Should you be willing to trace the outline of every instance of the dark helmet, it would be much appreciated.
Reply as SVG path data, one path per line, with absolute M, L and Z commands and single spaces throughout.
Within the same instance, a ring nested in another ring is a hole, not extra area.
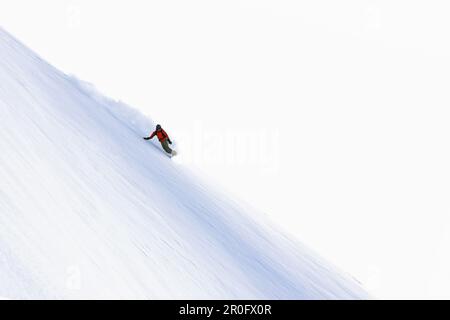
M 156 126 L 156 130 L 161 130 L 161 125 L 157 124 Z

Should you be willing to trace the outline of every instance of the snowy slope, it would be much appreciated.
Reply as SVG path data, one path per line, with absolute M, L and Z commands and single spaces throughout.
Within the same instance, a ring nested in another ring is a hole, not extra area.
M 340 274 L 300 245 L 288 239 L 222 195 L 213 191 L 199 179 L 163 154 L 156 142 L 150 143 L 141 139 L 155 124 L 131 108 L 103 97 L 88 86 L 56 70 L 0 29 L 0 296 L 8 298 L 286 298 L 367 298 L 366 294 L 354 280 Z

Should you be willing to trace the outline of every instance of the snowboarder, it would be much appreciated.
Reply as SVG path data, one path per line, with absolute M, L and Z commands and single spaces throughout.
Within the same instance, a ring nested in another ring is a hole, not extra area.
M 172 156 L 177 154 L 176 153 L 174 149 L 173 151 L 169 146 L 169 144 L 173 144 L 169 137 L 167 133 L 162 129 L 161 125 L 158 124 L 155 131 L 148 137 L 145 137 L 142 139 L 149 140 L 151 139 L 156 135 L 162 146 L 165 152 Z

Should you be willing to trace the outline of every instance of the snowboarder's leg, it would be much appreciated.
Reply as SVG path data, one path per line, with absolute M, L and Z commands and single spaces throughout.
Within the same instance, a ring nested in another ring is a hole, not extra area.
M 173 150 L 169 147 L 167 139 L 161 142 L 162 147 L 165 151 L 166 152 L 170 154 L 172 154 Z

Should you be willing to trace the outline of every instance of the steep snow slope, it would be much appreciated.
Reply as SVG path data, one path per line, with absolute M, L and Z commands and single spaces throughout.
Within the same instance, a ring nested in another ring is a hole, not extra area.
M 335 271 L 300 245 L 286 238 L 220 194 L 215 192 L 181 166 L 173 162 L 161 152 L 159 146 L 140 139 L 154 124 L 131 108 L 103 97 L 86 85 L 56 70 L 0 29 L 0 296 L 11 298 L 333 298 L 366 298 L 366 293 L 353 280 Z

